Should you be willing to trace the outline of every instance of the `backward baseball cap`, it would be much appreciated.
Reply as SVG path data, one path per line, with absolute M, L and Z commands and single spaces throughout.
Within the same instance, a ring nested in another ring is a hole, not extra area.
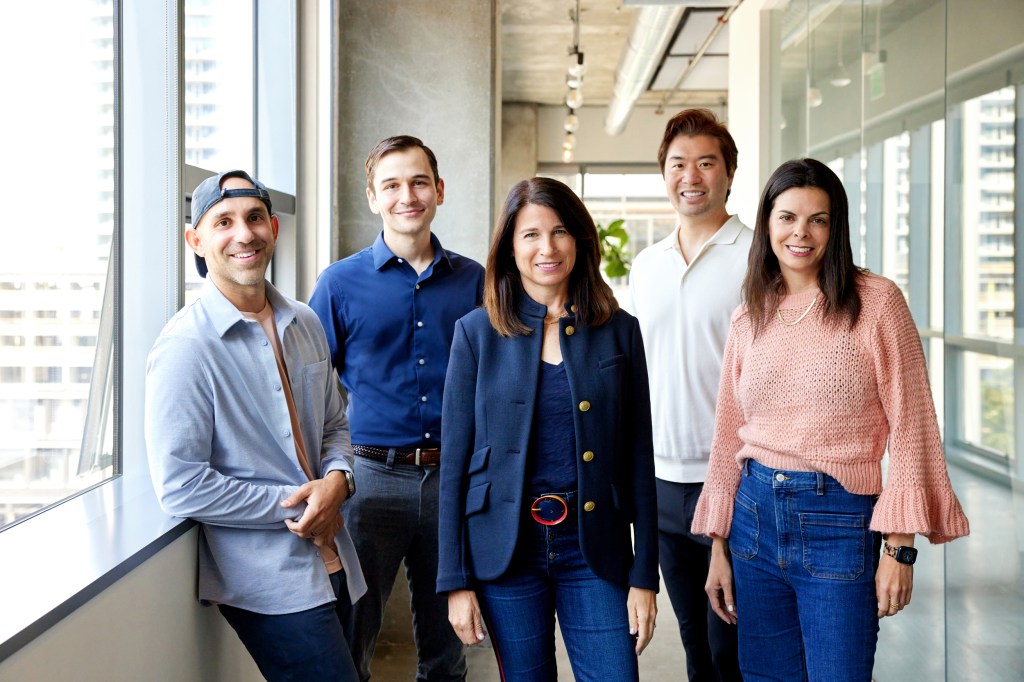
M 192 193 L 191 202 L 191 223 L 194 229 L 198 225 L 204 215 L 215 205 L 224 199 L 238 197 L 254 197 L 260 199 L 266 206 L 269 214 L 273 213 L 269 191 L 263 184 L 242 170 L 231 170 L 205 179 L 198 185 Z M 244 179 L 251 183 L 254 187 L 227 189 L 222 188 L 223 181 L 231 177 L 236 177 Z M 197 270 L 201 277 L 206 277 L 208 269 L 204 258 L 194 253 Z

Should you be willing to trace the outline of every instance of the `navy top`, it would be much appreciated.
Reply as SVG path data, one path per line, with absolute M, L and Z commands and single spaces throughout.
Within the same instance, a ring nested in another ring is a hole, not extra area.
M 557 365 L 542 362 L 530 442 L 530 456 L 527 465 L 527 492 L 532 496 L 555 492 L 565 492 L 577 490 L 577 472 L 575 460 L 576 440 L 573 418 L 573 403 L 564 362 Z
M 309 304 L 319 317 L 325 329 L 332 361 L 348 394 L 347 410 L 353 444 L 393 447 L 440 447 L 442 395 L 455 322 L 482 303 L 484 270 L 477 262 L 443 249 L 435 235 L 430 235 L 435 259 L 420 275 L 386 246 L 381 231 L 373 245 L 329 266 L 319 277 Z

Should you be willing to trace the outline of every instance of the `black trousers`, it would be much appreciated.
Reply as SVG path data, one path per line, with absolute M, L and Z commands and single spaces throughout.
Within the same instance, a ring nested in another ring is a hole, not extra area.
M 704 590 L 710 562 L 711 543 L 709 538 L 694 535 L 689 531 L 699 496 L 703 487 L 703 483 L 678 483 L 656 479 L 659 513 L 659 559 L 664 582 L 679 625 L 681 638 L 685 649 L 689 682 L 706 682 L 742 680 L 738 664 L 736 627 L 721 620 L 712 610 Z

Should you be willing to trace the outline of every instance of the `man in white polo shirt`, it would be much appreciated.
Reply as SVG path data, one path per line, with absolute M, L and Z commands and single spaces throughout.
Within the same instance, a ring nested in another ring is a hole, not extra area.
M 629 282 L 634 311 L 640 322 L 646 351 L 650 380 L 659 517 L 660 561 L 664 581 L 679 624 L 686 655 L 689 680 L 739 680 L 735 627 L 720 620 L 711 610 L 704 589 L 711 552 L 710 539 L 689 533 L 694 510 L 703 486 L 712 442 L 722 358 L 733 312 L 740 302 L 740 292 L 753 232 L 725 209 L 737 161 L 736 144 L 725 126 L 707 109 L 683 110 L 669 121 L 657 155 L 669 198 L 678 216 L 678 225 L 668 237 L 642 251 L 634 261 Z

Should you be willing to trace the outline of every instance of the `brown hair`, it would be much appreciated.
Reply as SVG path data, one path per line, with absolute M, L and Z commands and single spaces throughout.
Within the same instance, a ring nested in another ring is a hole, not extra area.
M 569 297 L 576 307 L 577 323 L 596 327 L 608 322 L 619 307 L 610 287 L 601 276 L 598 234 L 592 218 L 582 202 L 570 188 L 555 179 L 536 177 L 518 182 L 509 192 L 497 222 L 487 260 L 484 289 L 484 304 L 493 328 L 503 336 L 527 335 L 534 331 L 519 318 L 518 305 L 524 294 L 520 273 L 515 262 L 512 243 L 518 214 L 526 205 L 539 205 L 552 209 L 575 240 L 576 260 L 569 279 Z
M 712 111 L 704 108 L 683 110 L 671 118 L 667 124 L 658 152 L 658 161 L 662 175 L 664 175 L 668 149 L 672 142 L 680 135 L 691 137 L 705 135 L 717 139 L 726 168 L 727 174 L 731 178 L 737 167 L 738 151 L 735 142 L 727 128 L 716 116 Z
M 397 151 L 404 151 L 409 149 L 418 148 L 422 149 L 427 157 L 434 177 L 435 187 L 440 179 L 437 160 L 433 151 L 429 148 L 417 137 L 406 135 L 399 135 L 386 138 L 378 143 L 370 152 L 365 162 L 367 187 L 374 192 L 373 183 L 375 170 L 381 159 L 388 154 Z
M 807 187 L 820 189 L 828 195 L 830 219 L 828 240 L 817 281 L 826 301 L 821 310 L 822 316 L 835 322 L 846 318 L 851 328 L 857 323 L 861 309 L 861 302 L 857 287 L 860 274 L 865 271 L 854 264 L 851 250 L 848 200 L 842 183 L 829 167 L 813 158 L 786 161 L 770 176 L 760 199 L 752 245 L 749 252 L 747 273 L 742 286 L 743 295 L 756 337 L 776 312 L 782 297 L 786 292 L 780 266 L 771 244 L 769 219 L 777 197 L 789 189 Z

